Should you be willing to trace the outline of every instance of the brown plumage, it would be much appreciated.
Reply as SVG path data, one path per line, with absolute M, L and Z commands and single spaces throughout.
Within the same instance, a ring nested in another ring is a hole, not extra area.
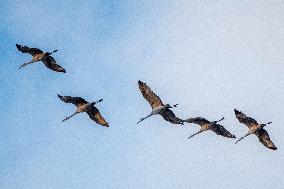
M 271 123 L 273 122 L 269 122 L 265 124 L 260 124 L 254 119 L 245 115 L 245 114 L 235 109 L 234 110 L 236 117 L 239 121 L 241 123 L 245 124 L 249 129 L 248 133 L 244 136 L 239 139 L 236 143 L 243 139 L 249 135 L 251 134 L 255 134 L 259 139 L 260 142 L 266 147 L 273 150 L 277 150 L 277 148 L 271 140 L 269 136 L 269 135 L 265 129 L 262 128 Z
M 191 138 L 196 135 L 200 133 L 205 131 L 210 130 L 214 132 L 218 135 L 220 135 L 224 137 L 231 138 L 236 138 L 235 135 L 232 134 L 223 127 L 222 125 L 216 123 L 218 122 L 224 119 L 225 118 L 219 119 L 221 120 L 211 122 L 204 118 L 200 117 L 195 117 L 197 118 L 190 118 L 183 121 L 190 123 L 194 123 L 200 125 L 201 127 L 200 131 L 199 131 L 188 138 Z
M 183 124 L 183 120 L 179 119 L 181 118 L 176 117 L 172 110 L 169 109 L 177 106 L 177 104 L 171 106 L 168 104 L 165 105 L 161 100 L 150 88 L 147 84 L 141 81 L 138 81 L 138 85 L 141 92 L 143 96 L 148 102 L 151 106 L 152 108 L 152 112 L 147 116 L 145 118 L 141 118 L 139 122 L 138 123 L 144 120 L 153 115 L 157 115 L 158 114 L 162 116 L 165 120 L 170 122 L 174 124 Z
M 45 52 L 45 53 L 41 50 L 37 48 L 30 48 L 26 46 L 22 46 L 18 44 L 16 44 L 16 46 L 19 51 L 23 53 L 27 53 L 32 55 L 32 60 L 29 62 L 22 64 L 19 68 L 19 69 L 29 64 L 34 63 L 40 61 L 42 61 L 46 67 L 52 70 L 57 72 L 61 72 L 66 73 L 65 69 L 60 66 L 60 65 L 56 63 L 55 59 L 51 56 L 50 55 L 55 52 L 57 52 L 57 50 L 54 50 L 54 51 L 50 53 L 51 52 Z
M 66 117 L 63 121 L 65 121 L 67 120 L 78 113 L 86 112 L 92 120 L 96 122 L 96 123 L 106 127 L 109 127 L 109 125 L 106 121 L 102 116 L 99 111 L 94 105 L 97 103 L 102 101 L 102 99 L 98 100 L 99 101 L 89 103 L 84 99 L 80 97 L 63 96 L 59 95 L 58 96 L 59 98 L 66 103 L 70 103 L 74 104 L 77 108 L 76 112 L 70 116 Z
M 164 105 L 160 98 L 151 90 L 149 86 L 147 86 L 147 84 L 142 82 L 142 81 L 139 80 L 138 83 L 139 88 L 143 96 L 148 102 L 151 105 L 152 109 L 156 108 L 160 106 L 164 106 Z

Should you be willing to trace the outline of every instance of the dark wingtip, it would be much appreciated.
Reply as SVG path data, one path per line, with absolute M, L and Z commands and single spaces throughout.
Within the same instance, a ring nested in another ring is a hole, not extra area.
M 21 46 L 22 45 L 16 44 L 17 49 L 19 50 Z
M 62 96 L 61 95 L 57 94 L 57 95 L 61 100 Z
M 235 114 L 240 114 L 241 112 L 236 109 L 234 109 Z
M 276 150 L 277 150 L 277 147 L 274 146 L 269 149 Z
M 139 80 L 138 79 L 138 83 L 139 85 L 143 84 L 143 82 Z
M 56 71 L 59 72 L 66 73 L 66 70 L 64 68 L 60 68 Z

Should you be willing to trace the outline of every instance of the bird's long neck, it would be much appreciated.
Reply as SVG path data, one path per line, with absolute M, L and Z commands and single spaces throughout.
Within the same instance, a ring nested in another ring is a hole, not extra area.
M 224 117 L 223 117 L 219 120 L 214 122 L 217 123 L 221 121 L 224 120 Z
M 261 124 L 261 126 L 262 128 L 272 123 L 273 122 L 267 122 L 269 123 Z
M 103 101 L 103 99 L 101 99 L 95 102 L 92 102 L 92 105 L 94 105 L 98 103 Z
M 224 117 L 219 120 L 210 122 L 209 127 L 210 128 L 214 125 L 223 120 L 224 120 Z
M 51 53 L 51 54 L 57 52 L 59 50 L 53 50 Z
M 47 54 L 48 56 L 58 51 L 59 50 L 54 50 L 51 52 L 46 52 L 46 56 Z

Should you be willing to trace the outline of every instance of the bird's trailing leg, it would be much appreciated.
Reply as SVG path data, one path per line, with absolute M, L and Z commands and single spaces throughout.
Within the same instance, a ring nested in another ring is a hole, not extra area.
M 67 117 L 63 120 L 61 121 L 63 122 L 69 119 L 75 115 L 79 113 L 80 112 L 75 112 L 75 113 Z
M 149 115 L 145 117 L 140 119 L 137 123 L 138 124 L 151 116 L 155 114 L 150 113 L 152 114 L 149 114 Z
M 238 139 L 235 143 L 235 144 L 242 140 L 243 139 L 251 134 L 252 133 L 247 133 L 246 135 Z
M 32 63 L 36 62 L 38 62 L 33 60 L 31 61 L 23 64 L 18 68 L 20 69 L 25 66 Z
M 195 133 L 188 137 L 188 139 L 192 138 L 194 136 L 203 132 L 204 132 L 204 130 L 200 130 L 196 133 Z

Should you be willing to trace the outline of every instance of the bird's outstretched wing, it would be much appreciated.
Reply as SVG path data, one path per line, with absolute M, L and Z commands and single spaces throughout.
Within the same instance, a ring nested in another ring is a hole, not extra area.
M 256 132 L 257 137 L 258 135 L 259 140 L 262 144 L 268 148 L 273 150 L 277 150 L 277 148 L 271 140 L 269 136 L 269 135 L 265 129 L 262 129 Z
M 231 138 L 236 138 L 235 135 L 232 134 L 221 125 L 219 124 L 215 124 L 209 129 L 211 130 L 217 134 L 218 135 L 220 135 L 224 137 Z
M 173 112 L 173 111 L 167 108 L 168 109 L 166 109 L 159 114 L 165 119 L 165 120 L 170 122 L 174 124 L 183 124 L 184 121 L 177 117 L 176 116 Z
M 17 49 L 21 52 L 23 53 L 27 53 L 32 55 L 33 57 L 35 54 L 39 54 L 43 53 L 43 51 L 37 48 L 30 48 L 26 46 L 22 46 L 18 44 L 16 44 Z
M 244 124 L 249 128 L 255 125 L 258 125 L 257 121 L 254 119 L 250 117 L 248 117 L 243 113 L 242 112 L 235 109 L 234 110 L 235 114 L 240 123 L 243 123 Z
M 45 57 L 42 61 L 46 67 L 52 70 L 57 72 L 61 72 L 66 73 L 65 69 L 60 66 L 60 65 L 56 63 L 55 59 L 51 56 L 46 56 L 48 57 Z
M 58 95 L 59 98 L 66 103 L 71 103 L 77 106 L 77 107 L 88 103 L 86 100 L 80 97 L 78 97 L 64 96 Z
M 139 80 L 138 82 L 139 88 L 144 98 L 148 101 L 152 108 L 156 108 L 157 107 L 162 106 L 164 105 L 161 100 L 150 88 L 151 87 L 148 87 L 146 83 L 143 83 L 143 82 Z
M 95 121 L 97 124 L 107 127 L 109 127 L 109 125 L 106 121 L 102 116 L 99 111 L 95 106 L 92 106 L 88 111 L 87 109 L 87 113 L 91 119 Z
M 210 123 L 207 119 L 201 117 L 198 117 L 194 118 L 190 118 L 183 121 L 189 123 L 194 123 L 200 125 L 200 126 Z

